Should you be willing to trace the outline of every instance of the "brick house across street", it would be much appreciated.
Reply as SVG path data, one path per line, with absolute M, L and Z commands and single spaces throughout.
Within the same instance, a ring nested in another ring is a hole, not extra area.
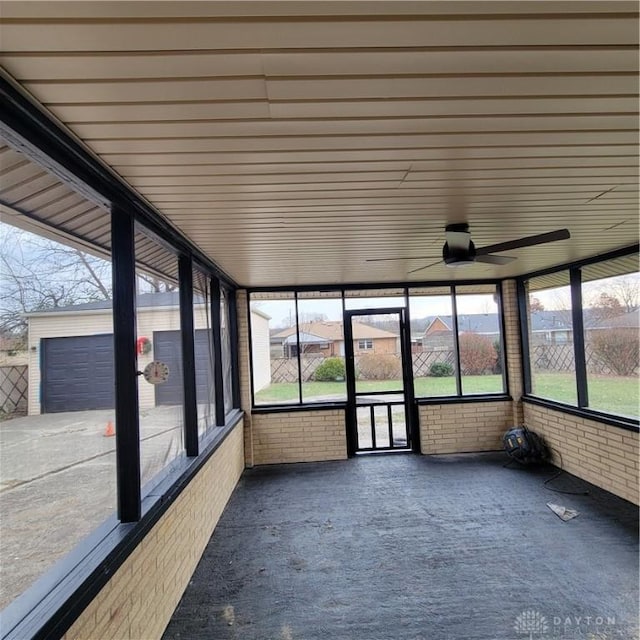
M 299 336 L 302 352 L 306 354 L 317 354 L 327 357 L 344 356 L 344 334 L 342 321 L 319 321 L 299 324 Z M 354 347 L 354 354 L 372 353 L 379 354 L 394 354 L 399 352 L 399 336 L 391 332 L 361 323 L 353 322 L 352 326 Z M 297 356 L 297 339 L 295 326 L 276 331 L 271 337 L 272 353 L 280 357 L 291 358 Z

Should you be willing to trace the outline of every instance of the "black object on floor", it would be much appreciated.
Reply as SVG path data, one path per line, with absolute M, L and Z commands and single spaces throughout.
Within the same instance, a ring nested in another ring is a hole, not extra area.
M 546 505 L 550 497 L 542 482 L 554 472 L 554 467 L 504 469 L 505 453 L 421 457 L 417 455 L 361 457 L 349 461 L 260 467 L 245 472 L 165 633 L 164 640 L 226 639 L 243 640 L 459 640 L 538 638 L 635 638 L 638 620 L 638 509 L 634 505 L 567 475 L 569 481 L 589 488 L 590 495 L 563 498 L 563 505 L 579 510 L 580 517 L 563 523 Z

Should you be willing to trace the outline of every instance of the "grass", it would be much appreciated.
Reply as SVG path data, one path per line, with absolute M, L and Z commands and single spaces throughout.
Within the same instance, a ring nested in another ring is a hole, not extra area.
M 639 401 L 640 391 L 637 377 L 615 377 L 589 375 L 589 405 L 592 409 L 624 416 L 637 417 L 639 412 Z M 534 392 L 537 396 L 569 404 L 576 405 L 575 376 L 569 372 L 560 373 L 535 373 L 534 378 Z M 303 401 L 342 400 L 346 399 L 346 382 L 311 382 L 303 383 Z M 427 397 L 450 396 L 456 394 L 455 377 L 446 377 L 440 378 L 427 377 L 414 379 L 416 397 Z M 298 401 L 298 383 L 276 383 L 256 394 L 256 404 L 278 404 Z M 462 381 L 464 394 L 500 393 L 502 389 L 502 377 L 498 374 L 484 376 L 463 376 Z M 401 380 L 393 381 L 357 381 L 357 390 L 361 392 L 395 390 L 401 388 Z
M 346 399 L 346 382 L 318 382 L 312 381 L 303 383 L 303 397 L 305 401 L 321 399 Z M 415 391 L 417 396 L 448 396 L 456 394 L 456 385 L 454 377 L 426 377 L 415 379 Z M 298 383 L 276 383 L 256 393 L 256 403 L 261 404 L 292 402 L 297 402 L 298 396 Z M 485 376 L 463 376 L 463 391 L 468 394 L 489 393 L 499 393 L 502 389 L 502 379 L 500 375 L 489 375 Z M 388 381 L 357 381 L 357 392 L 390 391 L 401 389 L 402 383 L 399 379 Z
M 638 376 L 618 377 L 588 374 L 588 390 L 589 408 L 608 413 L 637 418 L 639 414 L 640 392 Z M 572 373 L 536 373 L 533 378 L 534 394 L 540 397 L 575 405 L 577 396 L 575 378 Z

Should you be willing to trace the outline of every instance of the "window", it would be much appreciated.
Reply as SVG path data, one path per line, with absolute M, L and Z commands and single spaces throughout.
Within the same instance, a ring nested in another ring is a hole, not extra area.
M 384 309 L 403 309 L 409 311 L 415 397 L 419 398 L 468 396 L 505 393 L 504 355 L 499 290 L 495 283 L 410 289 L 366 290 L 299 292 L 251 292 L 250 310 L 254 406 L 344 401 L 346 397 L 345 351 L 343 317 L 344 311 L 363 311 L 352 325 L 356 372 L 364 359 L 382 356 L 388 361 L 395 358 L 399 372 L 401 363 L 397 316 L 392 319 L 386 317 Z M 454 291 L 458 315 L 454 311 Z
M 532 278 L 525 282 L 527 333 L 529 346 L 528 363 L 531 380 L 530 393 L 537 397 L 637 421 L 640 401 L 638 364 L 640 355 L 639 321 L 640 299 L 640 277 L 638 273 L 638 254 L 634 253 Z
M 3 489 L 0 511 L 2 542 L 0 546 L 0 610 L 6 606 L 116 510 L 116 478 L 114 394 L 114 381 L 111 259 L 84 252 L 81 248 L 0 223 L 0 292 L 2 341 L 5 348 L 0 355 L 4 383 L 0 396 L 3 440 L 0 479 Z
M 639 384 L 640 338 L 639 328 L 640 276 L 637 271 L 638 258 L 637 254 L 614 260 L 587 266 L 581 270 L 582 288 L 582 303 L 588 407 L 599 411 L 637 419 L 639 415 L 640 388 Z
M 161 362 L 168 367 L 169 377 L 161 384 L 149 384 L 142 375 L 138 379 L 138 384 L 141 469 L 142 487 L 177 457 L 184 454 L 184 405 L 182 348 L 177 256 L 148 236 L 142 227 L 137 226 L 135 241 L 137 273 L 136 317 L 138 344 L 144 340 L 145 348 L 138 350 L 138 368 L 141 372 L 152 361 Z
M 301 292 L 297 294 L 298 316 L 298 338 L 300 353 L 300 367 L 302 378 L 302 399 L 303 403 L 342 401 L 346 399 L 346 389 L 344 357 L 345 353 L 342 300 L 340 292 Z
M 215 399 L 215 384 L 219 383 L 214 377 L 214 349 L 211 310 L 211 294 L 210 279 L 201 271 L 193 268 L 193 303 L 194 325 L 194 339 L 198 433 L 200 438 L 210 430 L 216 427 Z
M 415 397 L 455 396 L 457 392 L 457 360 L 452 309 L 451 287 L 430 287 L 432 288 L 411 289 L 409 301 L 411 324 L 411 344 Z
M 300 403 L 299 366 L 297 355 L 297 313 L 294 293 L 273 294 L 265 293 L 252 293 L 250 297 L 250 315 L 252 362 L 252 377 L 255 405 L 262 405 L 292 403 Z
M 233 410 L 233 377 L 232 373 L 231 342 L 229 305 L 229 296 L 234 295 L 227 292 L 225 288 L 221 287 L 221 298 L 220 302 L 221 308 L 221 325 L 220 329 L 221 333 L 222 366 L 224 407 L 226 416 Z
M 568 404 L 577 405 L 577 394 L 573 337 L 572 302 L 569 281 L 569 271 L 564 270 L 545 276 L 529 279 L 528 284 L 527 314 L 528 318 L 529 356 L 531 375 L 531 393 L 537 396 Z
M 462 396 L 496 394 L 505 393 L 503 341 L 498 287 L 492 284 L 448 286 L 410 289 L 409 295 L 414 392 L 416 397 Z
M 489 285 L 489 292 L 484 285 L 455 286 L 459 356 L 462 394 L 467 395 L 503 393 L 505 388 L 503 376 L 503 344 L 500 312 L 498 304 L 498 293 L 495 285 Z

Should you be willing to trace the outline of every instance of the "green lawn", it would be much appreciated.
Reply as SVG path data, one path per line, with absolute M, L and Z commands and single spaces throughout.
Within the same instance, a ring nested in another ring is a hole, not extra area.
M 637 377 L 614 377 L 589 375 L 589 406 L 593 409 L 625 416 L 637 417 L 639 412 L 639 402 L 640 390 Z M 575 376 L 571 373 L 538 373 L 534 375 L 534 392 L 537 396 L 571 404 L 576 404 Z M 304 382 L 303 387 L 303 401 L 342 400 L 346 399 L 346 386 L 344 382 Z M 456 394 L 455 377 L 426 377 L 415 379 L 415 392 L 417 397 L 427 397 L 450 396 Z M 256 394 L 256 404 L 276 404 L 298 401 L 298 383 L 276 383 Z M 498 374 L 484 376 L 463 376 L 463 394 L 501 393 L 502 388 L 502 377 Z M 357 381 L 358 392 L 394 390 L 400 389 L 401 381 Z
M 632 376 L 626 377 L 599 376 L 588 374 L 588 390 L 589 408 L 619 415 L 637 418 L 639 414 L 640 394 L 639 378 Z M 533 377 L 533 392 L 537 396 L 571 404 L 576 404 L 577 395 L 575 385 L 575 376 L 571 373 L 547 373 L 542 374 L 536 373 Z

